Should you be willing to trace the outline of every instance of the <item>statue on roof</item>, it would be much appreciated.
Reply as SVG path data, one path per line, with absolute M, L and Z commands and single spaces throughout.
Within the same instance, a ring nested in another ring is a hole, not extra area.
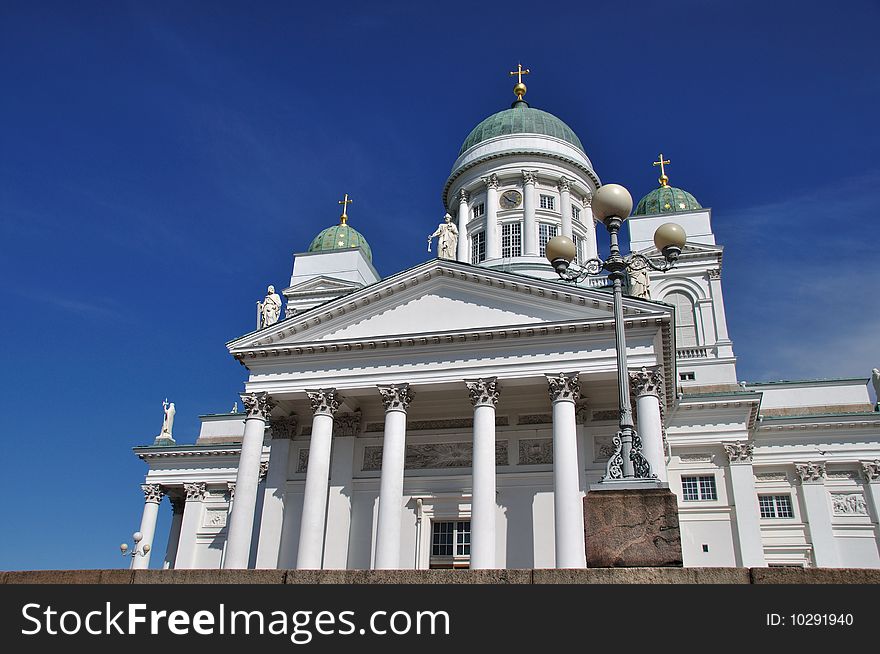
M 257 330 L 274 324 L 278 322 L 280 317 L 282 306 L 282 302 L 280 296 L 276 293 L 273 285 L 269 285 L 267 289 L 267 294 L 263 302 L 257 302 Z
M 438 237 L 438 257 L 442 259 L 456 259 L 458 239 L 458 229 L 452 221 L 452 217 L 448 212 L 444 217 L 444 222 L 440 224 L 435 232 L 428 237 L 428 252 L 431 252 L 432 239 Z
M 169 403 L 166 397 L 162 404 L 164 414 L 162 428 L 160 433 L 154 441 L 154 445 L 164 445 L 166 446 L 175 444 L 172 433 L 174 418 L 176 412 L 174 403 Z
M 871 379 L 872 383 L 875 393 L 875 397 L 876 401 L 874 409 L 876 411 L 880 411 L 880 369 L 876 368 L 872 368 L 872 375 Z

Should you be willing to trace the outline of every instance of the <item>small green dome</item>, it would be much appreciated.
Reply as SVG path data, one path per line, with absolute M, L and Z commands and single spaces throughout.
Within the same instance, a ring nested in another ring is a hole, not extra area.
M 573 145 L 582 151 L 584 150 L 582 143 L 572 129 L 556 116 L 538 109 L 532 108 L 524 101 L 520 100 L 515 102 L 511 108 L 492 115 L 480 122 L 470 133 L 461 147 L 459 156 L 475 145 L 498 136 L 510 134 L 538 134 L 556 137 Z
M 702 208 L 698 201 L 687 191 L 672 186 L 662 186 L 651 191 L 640 200 L 632 215 L 647 215 L 682 212 L 694 210 Z
M 371 249 L 365 238 L 356 230 L 346 224 L 338 224 L 322 230 L 313 240 L 308 249 L 308 252 L 318 252 L 361 247 L 365 252 L 368 260 L 372 261 L 372 254 Z

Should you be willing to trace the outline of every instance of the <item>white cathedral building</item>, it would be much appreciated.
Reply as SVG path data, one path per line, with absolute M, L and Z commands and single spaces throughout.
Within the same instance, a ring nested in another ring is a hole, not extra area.
M 612 295 L 605 275 L 577 284 L 562 282 L 545 257 L 546 242 L 558 234 L 574 240 L 580 262 L 597 256 L 597 237 L 607 238 L 590 205 L 602 182 L 578 137 L 561 119 L 526 104 L 520 83 L 514 105 L 483 120 L 466 136 L 441 194 L 452 220 L 438 227 L 440 256 L 383 279 L 375 270 L 366 238 L 347 223 L 347 195 L 340 222 L 324 230 L 294 259 L 290 283 L 281 296 L 269 294 L 262 327 L 227 343 L 230 354 L 249 371 L 242 397 L 246 411 L 202 416 L 199 438 L 191 445 L 173 441 L 169 415 L 162 436 L 134 451 L 148 466 L 141 531 L 151 553 L 133 558 L 134 567 L 148 567 L 165 543 L 152 543 L 159 507 L 167 496 L 173 515 L 164 561 L 165 568 L 568 568 L 585 566 L 583 498 L 604 478 L 619 415 Z M 659 257 L 651 239 L 659 224 L 676 222 L 688 236 L 675 268 L 650 274 L 649 291 L 623 297 L 629 377 L 639 433 L 655 440 L 651 470 L 677 495 L 684 566 L 765 566 L 880 567 L 880 412 L 873 411 L 866 378 L 749 383 L 738 379 L 722 294 L 722 250 L 712 230 L 712 212 L 684 190 L 669 185 L 664 171 L 660 186 L 643 197 L 627 221 L 630 251 Z

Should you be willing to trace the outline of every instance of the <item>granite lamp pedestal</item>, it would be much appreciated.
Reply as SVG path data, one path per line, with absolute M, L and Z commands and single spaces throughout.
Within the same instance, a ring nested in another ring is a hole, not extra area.
M 593 485 L 584 499 L 585 537 L 587 567 L 682 567 L 682 553 L 676 496 L 665 484 L 651 483 L 642 487 L 638 484 L 616 484 L 612 482 Z

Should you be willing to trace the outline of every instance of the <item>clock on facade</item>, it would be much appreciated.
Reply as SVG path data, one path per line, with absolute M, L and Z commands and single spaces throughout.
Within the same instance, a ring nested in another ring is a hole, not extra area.
M 521 205 L 522 200 L 522 196 L 517 190 L 508 190 L 503 193 L 500 198 L 500 205 L 502 209 L 514 209 Z

